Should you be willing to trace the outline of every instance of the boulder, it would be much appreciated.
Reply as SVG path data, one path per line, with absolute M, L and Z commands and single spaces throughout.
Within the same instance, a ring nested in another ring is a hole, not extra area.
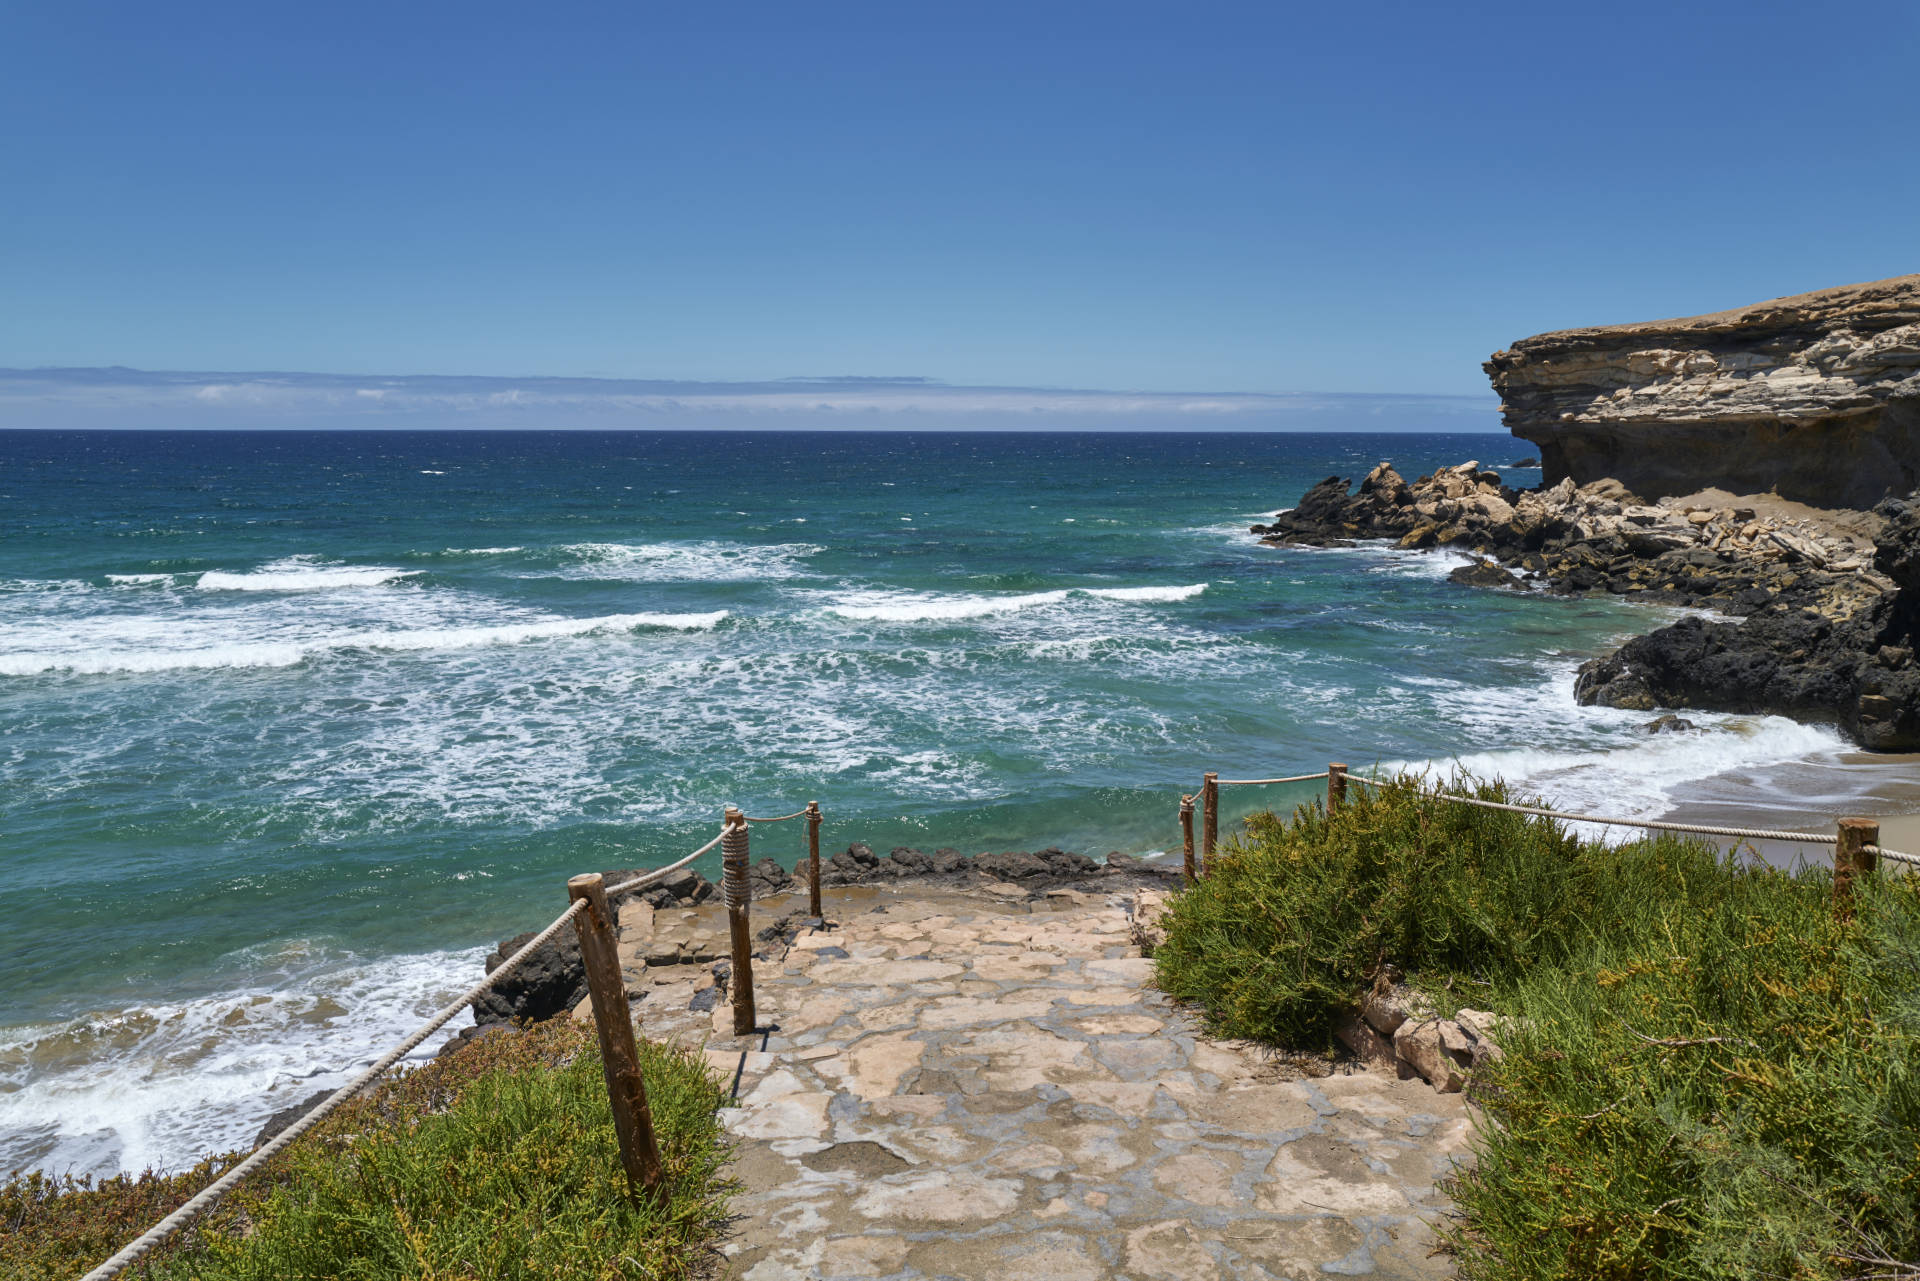
M 539 948 L 520 967 L 476 1000 L 473 1005 L 475 1025 L 482 1026 L 522 1020 L 537 1022 L 566 1013 L 586 995 L 585 976 L 577 936 L 573 929 L 563 929 Z M 490 974 L 535 937 L 538 931 L 530 931 L 501 942 L 485 961 L 485 971 Z
M 1392 1040 L 1378 1031 L 1357 1013 L 1347 1012 L 1337 1019 L 1333 1028 L 1336 1037 L 1356 1058 L 1369 1065 L 1379 1067 L 1394 1066 L 1398 1060 Z
M 1403 985 L 1396 984 L 1389 986 L 1380 986 L 1363 996 L 1361 1004 L 1361 1015 L 1367 1023 L 1383 1036 L 1391 1037 L 1410 1019 L 1427 1017 L 1430 1013 L 1423 1002 L 1408 988 Z
M 1436 1018 L 1408 1019 L 1393 1033 L 1392 1042 L 1397 1058 L 1416 1072 L 1440 1093 L 1456 1093 L 1464 1087 L 1471 1058 L 1469 1036 L 1456 1022 Z
M 1033 854 L 1024 852 L 1003 852 L 999 853 L 981 853 L 971 860 L 972 866 L 984 875 L 1004 881 L 1030 880 L 1048 875 L 1051 870 L 1047 862 Z
M 1470 586 L 1524 590 L 1524 585 L 1518 578 L 1491 560 L 1477 559 L 1473 563 L 1458 567 L 1449 573 L 1447 581 Z

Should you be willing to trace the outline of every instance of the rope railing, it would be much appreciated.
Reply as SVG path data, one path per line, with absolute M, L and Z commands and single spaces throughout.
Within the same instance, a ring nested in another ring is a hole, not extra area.
M 1837 902 L 1850 900 L 1851 878 L 1870 870 L 1879 858 L 1920 867 L 1920 856 L 1878 845 L 1878 823 L 1870 819 L 1842 818 L 1835 834 L 1652 820 L 1558 810 L 1546 807 L 1492 801 L 1433 789 L 1420 793 L 1437 800 L 1561 821 L 1631 827 L 1652 831 L 1714 836 L 1747 841 L 1769 841 L 1830 846 L 1835 850 L 1835 892 Z M 1377 788 L 1385 785 L 1386 780 L 1349 774 L 1345 765 L 1334 763 L 1325 772 L 1265 779 L 1221 779 L 1214 773 L 1205 773 L 1198 797 L 1202 803 L 1203 833 L 1201 871 L 1205 870 L 1216 843 L 1218 816 L 1218 787 L 1232 785 L 1260 785 L 1327 780 L 1327 809 L 1336 810 L 1343 801 L 1348 780 Z M 1187 880 L 1196 879 L 1192 834 L 1194 795 L 1182 795 L 1181 810 Z
M 656 1195 L 662 1173 L 634 1044 L 630 1009 L 620 975 L 609 899 L 661 880 L 724 843 L 727 855 L 723 890 L 734 938 L 736 1033 L 752 1032 L 754 1019 L 747 911 L 751 896 L 746 874 L 747 824 L 808 817 L 812 867 L 811 903 L 814 916 L 820 916 L 818 837 L 821 815 L 816 801 L 793 814 L 767 819 L 749 818 L 729 805 L 722 831 L 705 844 L 672 863 L 608 887 L 599 873 L 572 878 L 567 885 L 572 901 L 567 909 L 482 979 L 324 1100 L 85 1276 L 80 1281 L 108 1281 L 126 1271 L 218 1203 L 236 1185 L 347 1102 L 510 975 L 571 922 L 580 933 L 582 953 L 621 1154 L 632 1187 Z
M 1276 778 L 1258 779 L 1217 779 L 1216 783 L 1221 786 L 1286 784 L 1321 780 L 1328 777 L 1328 770 L 1317 773 Z
M 808 807 L 789 814 L 775 817 L 758 817 L 746 816 L 745 821 L 749 823 L 775 823 L 788 821 L 806 816 L 810 811 Z
M 720 844 L 724 836 L 724 830 L 707 843 L 676 862 L 665 867 L 655 869 L 615 886 L 609 887 L 605 891 L 610 898 L 661 879 L 673 872 L 679 870 Z

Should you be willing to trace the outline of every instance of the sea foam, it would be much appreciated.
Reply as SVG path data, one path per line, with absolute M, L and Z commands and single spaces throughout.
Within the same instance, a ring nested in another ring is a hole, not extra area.
M 729 615 L 723 610 L 700 613 L 632 613 L 583 618 L 557 618 L 479 626 L 451 626 L 385 630 L 353 630 L 287 641 L 224 641 L 193 647 L 126 648 L 110 645 L 61 651 L 19 651 L 0 654 L 0 676 L 28 676 L 56 672 L 81 674 L 144 673 L 195 669 L 289 667 L 323 654 L 351 650 L 392 651 L 456 650 L 495 645 L 514 645 L 536 640 L 629 632 L 644 629 L 679 630 L 711 630 Z
M 238 958 L 259 977 L 232 992 L 142 1007 L 90 1013 L 64 1022 L 19 1026 L 0 1031 L 0 1091 L 8 1101 L 0 1127 L 0 1169 L 33 1168 L 100 1173 L 183 1166 L 200 1154 L 247 1147 L 268 1114 L 340 1083 L 468 986 L 479 973 L 486 948 L 364 959 L 295 940 L 275 947 L 272 955 Z M 415 1051 L 414 1058 L 429 1057 L 460 1025 L 457 1021 Z
M 563 564 L 551 573 L 556 576 L 585 579 L 668 582 L 677 581 L 694 582 L 777 581 L 806 575 L 804 560 L 825 550 L 818 545 L 805 543 L 751 544 L 712 540 L 692 540 L 681 542 L 624 543 L 596 542 L 565 545 L 554 550 Z
M 851 595 L 825 607 L 826 612 L 849 620 L 895 622 L 938 622 L 964 620 L 1065 603 L 1076 596 L 1128 603 L 1169 603 L 1189 599 L 1206 591 L 1206 583 L 1180 586 L 1154 586 L 1130 588 L 1077 588 L 998 596 L 978 594 L 945 594 L 877 591 Z
M 349 566 L 322 563 L 315 557 L 297 556 L 273 562 L 247 572 L 208 571 L 200 575 L 196 586 L 204 590 L 266 592 L 327 591 L 375 587 L 416 575 L 421 571 L 379 566 Z

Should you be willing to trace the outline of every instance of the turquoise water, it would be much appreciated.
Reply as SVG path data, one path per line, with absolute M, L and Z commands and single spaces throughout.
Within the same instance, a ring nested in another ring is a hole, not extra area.
M 1657 814 L 1685 780 L 1838 748 L 1831 734 L 1778 721 L 1713 717 L 1706 737 L 1650 744 L 1627 713 L 1573 707 L 1568 687 L 1576 663 L 1652 623 L 1646 608 L 1469 590 L 1444 581 L 1455 560 L 1378 548 L 1324 551 L 1261 548 L 1244 530 L 1330 472 L 1356 476 L 1388 456 L 1408 475 L 1472 457 L 1497 467 L 1522 452 L 1504 436 L 707 434 L 13 433 L 0 434 L 0 824 L 8 857 L 0 867 L 0 1166 L 133 1167 L 246 1141 L 262 1115 L 363 1060 L 478 973 L 479 944 L 548 919 L 574 871 L 661 863 L 706 840 L 726 803 L 778 814 L 818 799 L 832 843 L 1154 852 L 1175 841 L 1176 798 L 1210 768 L 1241 776 L 1452 757 L 1526 781 L 1560 801 Z M 1298 787 L 1228 792 L 1229 814 L 1306 798 Z M 756 831 L 756 851 L 794 860 L 798 824 Z

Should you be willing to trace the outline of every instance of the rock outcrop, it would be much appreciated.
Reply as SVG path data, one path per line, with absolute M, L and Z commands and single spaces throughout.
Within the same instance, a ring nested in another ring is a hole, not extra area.
M 1485 362 L 1512 434 L 1539 446 L 1547 485 L 1569 477 L 1579 486 L 1607 476 L 1650 498 L 1673 496 L 1712 486 L 1861 509 L 1920 485 L 1920 274 L 1788 297 L 1692 318 L 1557 331 L 1524 339 Z
M 1693 616 L 1629 642 L 1610 656 L 1583 664 L 1575 684 L 1579 701 L 1639 709 L 1680 707 L 1742 712 L 1772 712 L 1837 722 L 1869 749 L 1908 752 L 1920 747 L 1920 669 L 1914 655 L 1920 644 L 1920 506 L 1910 499 L 1884 502 L 1877 511 L 1887 519 L 1875 555 L 1874 566 L 1897 591 L 1882 592 L 1849 613 L 1775 600 L 1738 625 Z
M 1875 547 L 1868 538 L 1757 512 L 1733 499 L 1725 503 L 1676 500 L 1648 504 L 1609 478 L 1576 489 L 1570 478 L 1540 490 L 1516 491 L 1474 461 L 1407 482 L 1386 462 L 1374 468 L 1353 493 L 1350 481 L 1332 476 L 1311 488 L 1295 508 L 1250 529 L 1270 544 L 1326 546 L 1387 537 L 1404 549 L 1450 548 L 1481 558 L 1449 576 L 1466 585 L 1512 589 L 1534 581 L 1559 594 L 1601 590 L 1651 603 L 1699 605 L 1740 617 L 1779 601 L 1846 618 L 1895 588 L 1895 583 L 1874 568 Z
M 1325 546 L 1386 537 L 1405 549 L 1450 548 L 1480 557 L 1449 577 L 1465 585 L 1511 589 L 1537 585 L 1553 593 L 1605 592 L 1651 603 L 1700 606 L 1745 622 L 1694 617 L 1666 626 L 1583 666 L 1575 684 L 1578 700 L 1638 710 L 1677 708 L 1783 714 L 1838 723 L 1871 750 L 1920 750 L 1920 497 L 1882 502 L 1870 521 L 1851 513 L 1845 524 L 1877 530 L 1871 542 L 1865 535 L 1728 503 L 1670 499 L 1648 504 L 1610 478 L 1576 488 L 1569 477 L 1545 489 L 1520 492 L 1470 461 L 1408 483 L 1383 462 L 1353 492 L 1350 481 L 1332 476 L 1309 490 L 1297 507 L 1251 530 L 1269 544 Z

